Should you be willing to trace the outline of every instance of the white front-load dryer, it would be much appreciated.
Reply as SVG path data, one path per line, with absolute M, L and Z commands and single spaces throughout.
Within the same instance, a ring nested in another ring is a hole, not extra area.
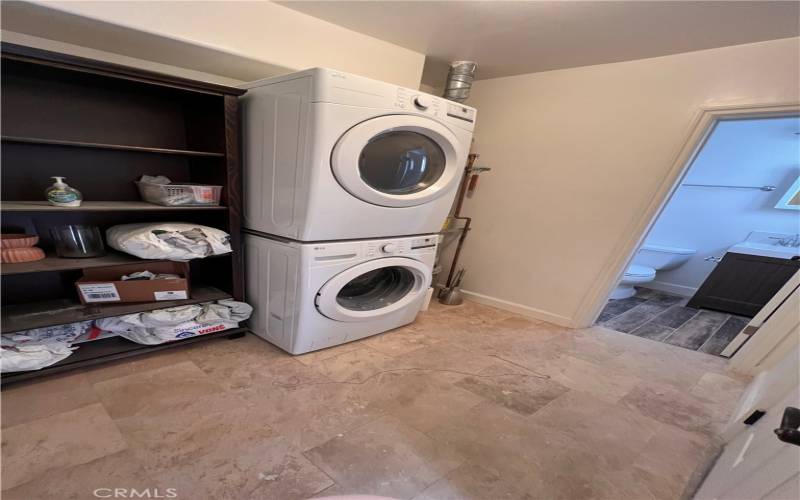
M 320 243 L 305 243 L 271 238 L 245 233 L 243 245 L 247 272 L 246 283 L 246 301 L 255 308 L 248 325 L 252 332 L 291 354 L 300 354 L 340 344 L 384 332 L 413 322 L 423 303 L 430 283 L 438 239 L 437 235 Z
M 454 199 L 469 153 L 476 114 L 473 108 L 414 90 L 328 69 L 318 68 L 246 84 L 248 92 L 241 98 L 244 128 L 244 228 L 301 241 L 324 241 L 433 233 L 440 230 Z

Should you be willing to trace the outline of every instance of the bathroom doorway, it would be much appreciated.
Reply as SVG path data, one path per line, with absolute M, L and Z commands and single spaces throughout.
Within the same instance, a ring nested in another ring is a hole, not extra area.
M 644 237 L 596 320 L 597 324 L 609 329 L 714 355 L 732 355 L 726 348 L 768 302 L 800 269 L 800 116 L 795 115 L 726 118 L 715 121 L 683 174 Z

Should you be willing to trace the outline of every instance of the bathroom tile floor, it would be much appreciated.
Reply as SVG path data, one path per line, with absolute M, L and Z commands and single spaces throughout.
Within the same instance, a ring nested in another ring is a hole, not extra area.
M 645 288 L 637 288 L 637 295 L 626 299 L 609 300 L 598 319 L 597 324 L 613 330 L 710 354 L 718 355 L 749 322 L 750 318 L 708 310 L 686 307 L 687 298 Z
M 727 372 L 725 360 L 632 335 L 622 335 L 600 326 L 574 331 L 473 303 L 450 307 L 435 304 L 412 325 L 357 342 L 293 358 L 252 335 L 233 340 L 221 339 L 163 351 L 150 356 L 7 387 L 2 392 L 2 499 L 91 499 L 120 487 L 129 498 L 133 492 L 189 499 L 302 499 L 349 493 L 372 494 L 404 499 L 675 499 L 690 490 L 719 448 L 718 433 L 748 380 Z

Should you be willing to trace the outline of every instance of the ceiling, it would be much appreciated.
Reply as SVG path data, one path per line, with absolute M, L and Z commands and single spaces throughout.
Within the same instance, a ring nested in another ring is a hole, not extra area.
M 292 0 L 278 4 L 359 32 L 426 54 L 432 62 L 423 77 L 424 83 L 435 84 L 440 80 L 449 60 L 477 60 L 479 79 L 630 60 L 796 36 L 800 35 L 800 2 L 789 1 L 426 1 L 316 1 Z

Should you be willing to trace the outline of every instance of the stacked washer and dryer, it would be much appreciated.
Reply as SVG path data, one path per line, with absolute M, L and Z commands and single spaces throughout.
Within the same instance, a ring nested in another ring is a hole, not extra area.
M 243 98 L 245 185 L 244 241 L 247 301 L 255 308 L 249 327 L 256 334 L 292 354 L 305 353 L 384 332 L 414 321 L 430 287 L 439 231 L 451 208 L 469 152 L 476 113 L 476 109 L 413 90 L 329 69 L 315 69 L 253 82 Z

